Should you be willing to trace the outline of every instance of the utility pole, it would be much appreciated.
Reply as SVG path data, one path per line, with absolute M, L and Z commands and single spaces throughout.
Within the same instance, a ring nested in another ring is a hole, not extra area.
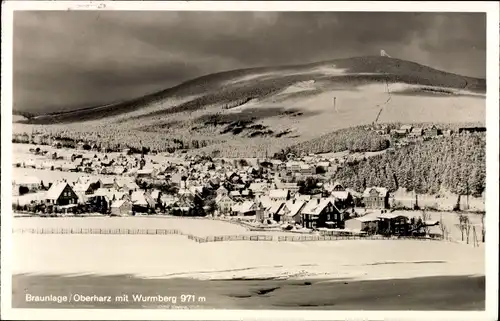
M 338 110 L 336 106 L 336 97 L 334 97 L 334 109 L 337 113 L 338 111 Z
M 477 239 L 476 229 L 475 228 L 475 224 L 473 227 L 473 237 L 474 247 L 479 246 Z

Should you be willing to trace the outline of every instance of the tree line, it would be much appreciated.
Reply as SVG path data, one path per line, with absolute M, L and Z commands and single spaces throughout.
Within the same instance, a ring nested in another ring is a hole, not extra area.
M 437 140 L 428 141 L 403 147 L 357 162 L 345 165 L 336 172 L 335 178 L 347 186 L 351 186 L 360 191 L 369 186 L 378 186 L 385 187 L 392 191 L 396 190 L 400 187 L 423 194 L 436 194 L 443 188 L 453 193 L 464 195 L 480 196 L 485 190 L 486 169 L 486 135 L 483 133 L 467 135 L 448 137 Z
M 384 150 L 390 146 L 390 141 L 373 131 L 367 130 L 362 127 L 354 127 L 335 131 L 307 141 L 301 142 L 288 148 L 282 150 L 275 155 L 276 158 L 280 158 L 280 154 L 285 155 L 290 152 L 298 155 L 314 153 L 315 154 L 320 153 L 339 152 L 348 150 L 354 152 L 372 152 Z

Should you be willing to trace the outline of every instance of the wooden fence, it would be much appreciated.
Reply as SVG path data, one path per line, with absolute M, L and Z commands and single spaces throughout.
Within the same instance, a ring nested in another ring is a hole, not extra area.
M 20 234 L 82 234 L 127 235 L 180 235 L 185 236 L 190 240 L 200 243 L 215 242 L 238 241 L 263 241 L 294 242 L 327 241 L 350 240 L 426 240 L 430 241 L 435 240 L 443 240 L 438 238 L 408 237 L 386 237 L 378 235 L 364 236 L 355 235 L 345 236 L 323 235 L 292 235 L 288 236 L 266 235 L 229 235 L 209 236 L 201 237 L 186 233 L 176 229 L 139 229 L 117 228 L 19 228 L 13 229 L 13 233 Z

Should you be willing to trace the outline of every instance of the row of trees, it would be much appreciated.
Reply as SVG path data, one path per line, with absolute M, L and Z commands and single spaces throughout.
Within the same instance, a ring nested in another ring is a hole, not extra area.
M 339 169 L 335 175 L 336 179 L 342 182 L 347 186 L 351 186 L 358 190 L 362 190 L 367 186 L 382 186 L 394 191 L 401 187 L 419 193 L 436 194 L 443 188 L 459 195 L 468 195 L 479 196 L 485 191 L 486 167 L 486 143 L 484 133 L 464 136 L 458 136 L 440 139 L 407 146 L 378 155 L 359 162 L 349 164 Z

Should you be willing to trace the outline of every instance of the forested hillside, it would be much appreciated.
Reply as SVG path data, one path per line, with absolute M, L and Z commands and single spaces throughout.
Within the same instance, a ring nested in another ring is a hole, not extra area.
M 443 188 L 451 192 L 463 195 L 467 194 L 477 196 L 481 195 L 485 189 L 486 167 L 486 135 L 484 134 L 456 135 L 446 138 L 442 138 L 408 146 L 394 150 L 342 168 L 336 173 L 336 178 L 347 186 L 351 186 L 360 191 L 367 186 L 381 186 L 386 187 L 393 191 L 401 187 L 421 193 L 435 194 Z
M 302 142 L 294 145 L 284 153 L 293 152 L 297 154 L 321 153 L 338 152 L 348 150 L 352 152 L 374 152 L 383 150 L 389 147 L 389 142 L 386 138 L 372 130 L 368 130 L 363 125 L 354 127 L 337 130 L 314 139 Z M 485 123 L 475 122 L 465 122 L 452 124 L 444 123 L 411 123 L 412 127 L 429 128 L 433 125 L 442 130 L 451 130 L 456 132 L 461 127 L 482 127 Z M 409 125 L 404 123 L 387 123 L 378 125 L 383 125 L 389 129 L 397 129 L 404 125 Z
M 293 146 L 286 152 L 293 152 L 300 155 L 301 154 L 337 152 L 348 150 L 355 152 L 370 152 L 383 150 L 389 147 L 389 141 L 385 138 L 373 131 L 366 130 L 362 127 L 341 129 L 321 136 L 317 138 L 300 143 Z

